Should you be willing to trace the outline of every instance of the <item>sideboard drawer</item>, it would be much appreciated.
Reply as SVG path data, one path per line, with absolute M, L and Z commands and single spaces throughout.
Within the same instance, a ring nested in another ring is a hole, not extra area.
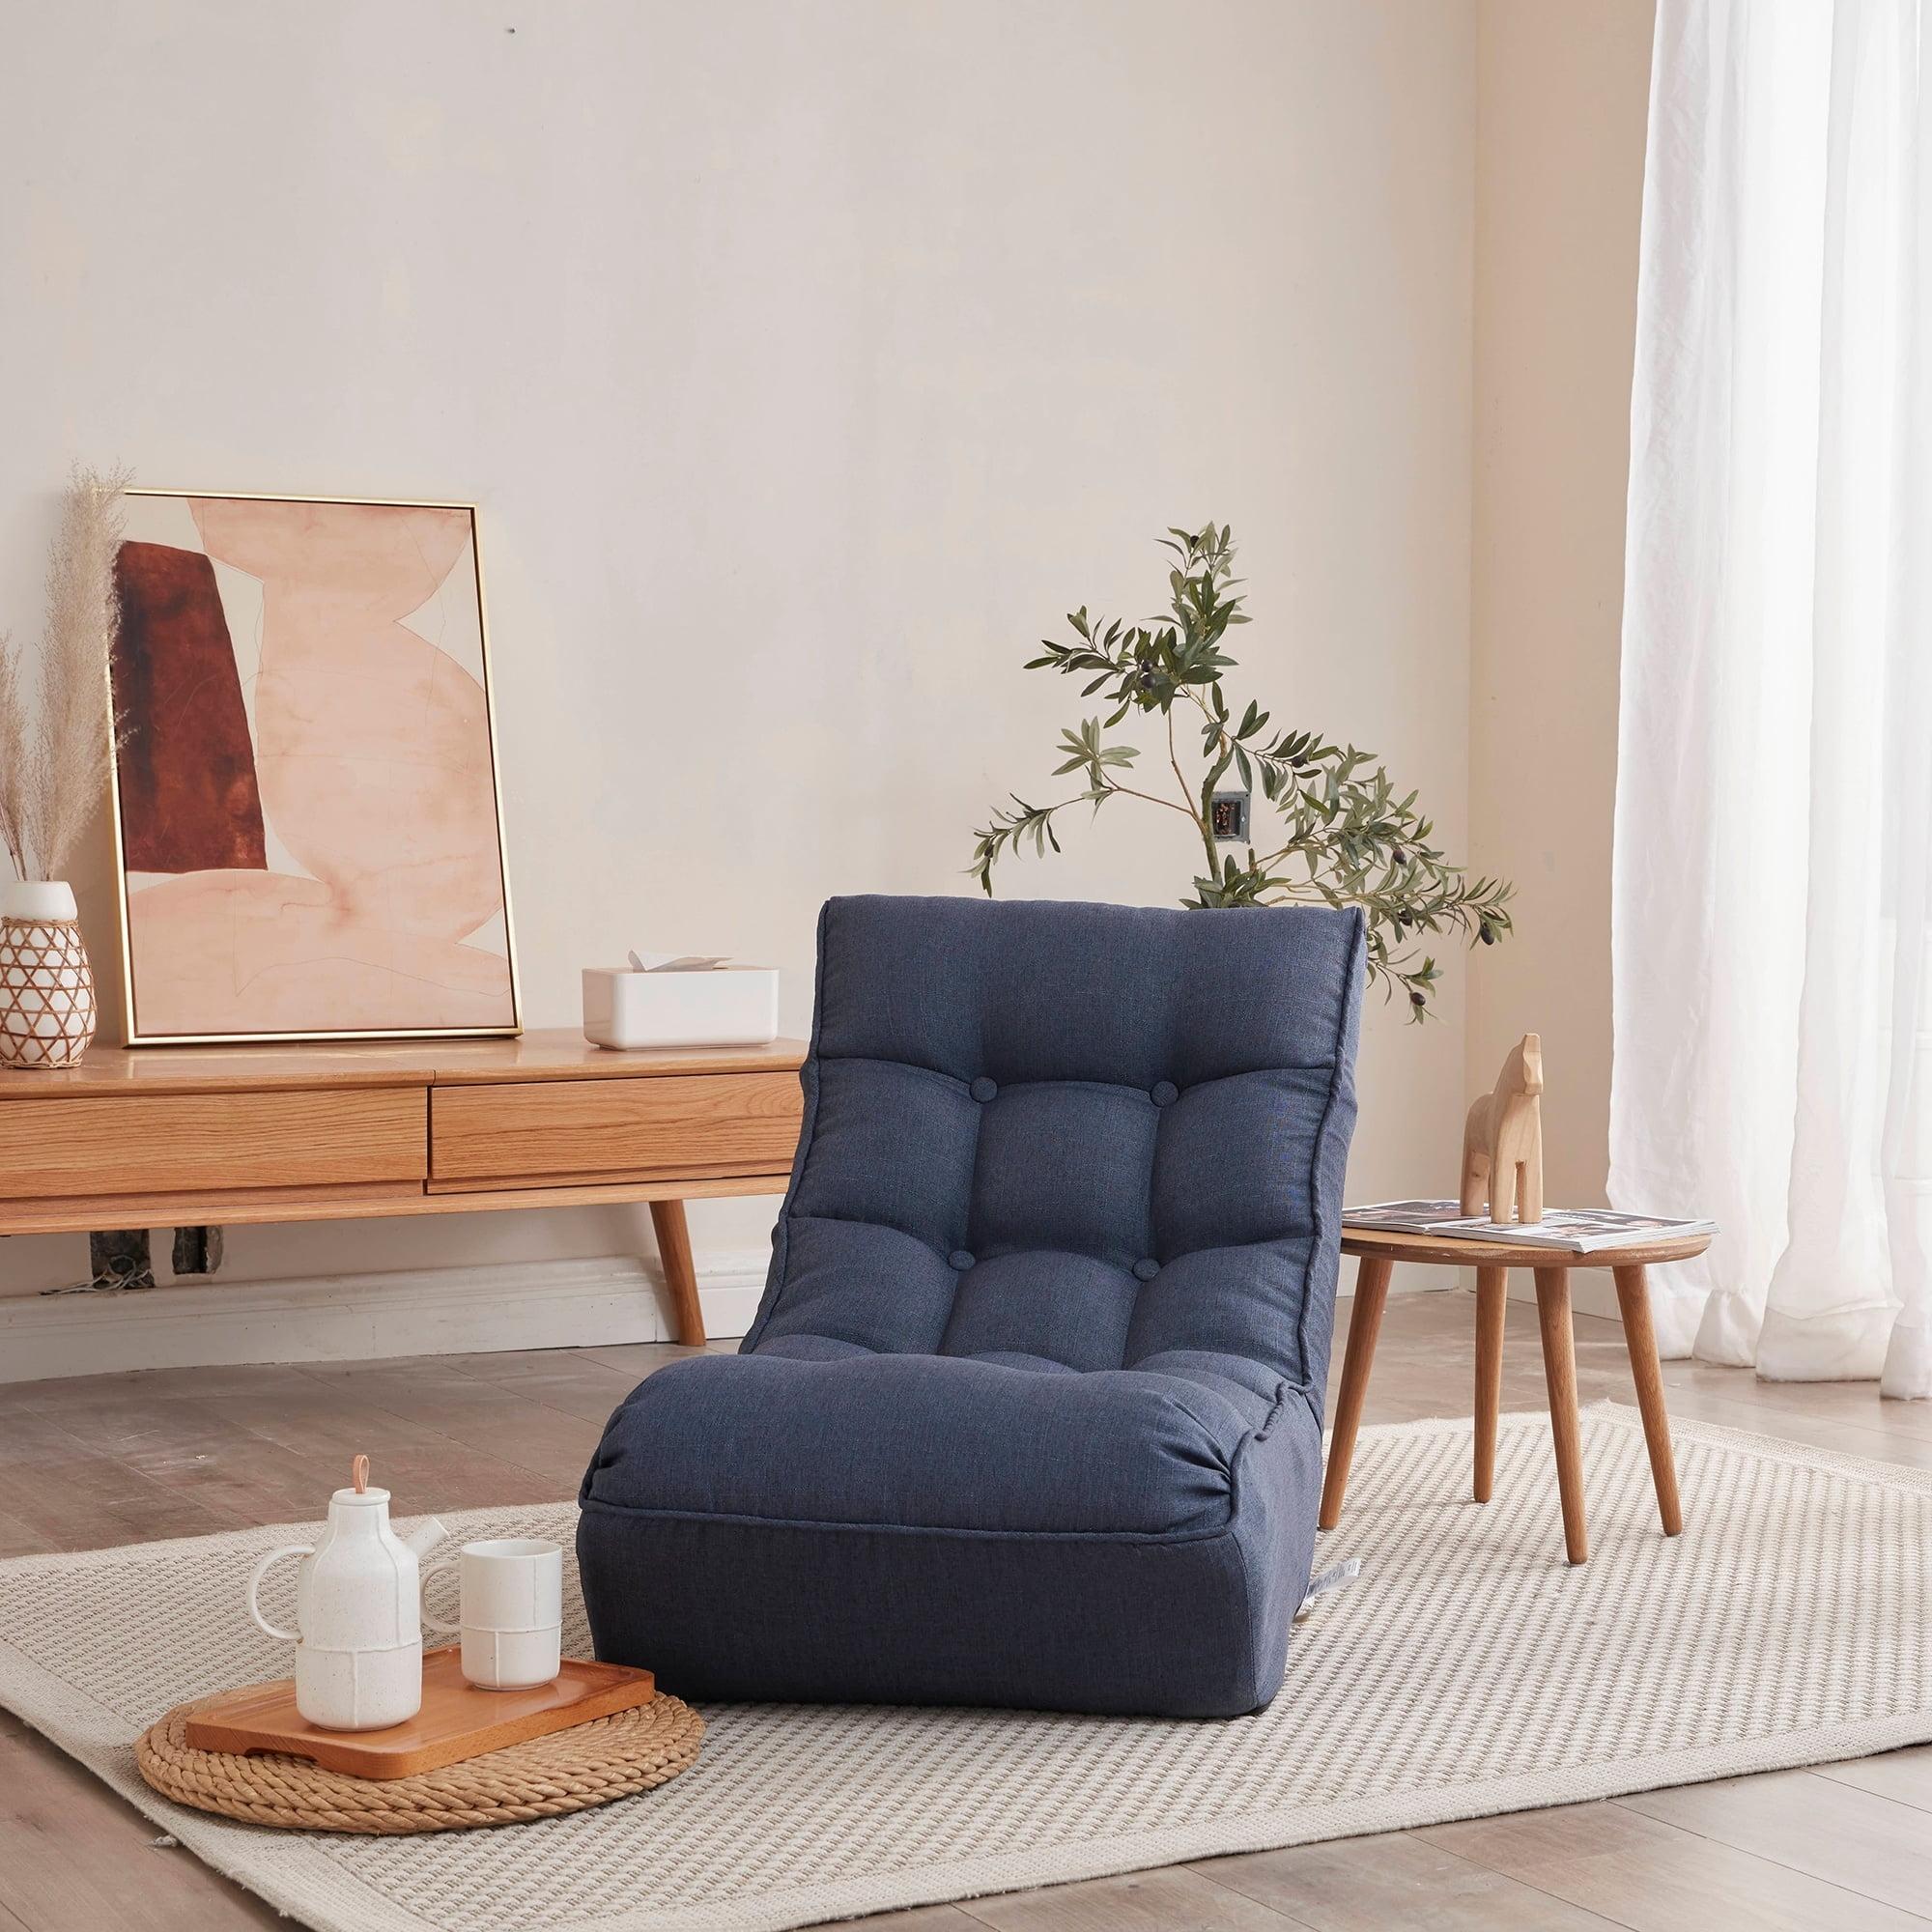
M 431 1091 L 431 1186 L 514 1182 L 563 1184 L 617 1179 L 701 1178 L 784 1173 L 790 1166 L 800 1131 L 803 1094 L 793 1072 L 604 1078 L 570 1081 L 438 1086 Z
M 423 1179 L 426 1172 L 426 1087 L 16 1099 L 0 1104 L 0 1196 L 20 1200 L 112 1195 L 145 1196 L 295 1185 L 313 1186 Z

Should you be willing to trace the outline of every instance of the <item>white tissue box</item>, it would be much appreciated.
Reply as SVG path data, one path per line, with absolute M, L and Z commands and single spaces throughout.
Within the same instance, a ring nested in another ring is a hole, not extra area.
M 779 973 L 776 969 L 728 965 L 715 970 L 642 972 L 627 967 L 582 969 L 583 1035 L 595 1044 L 617 1049 L 678 1046 L 758 1044 L 771 1041 L 778 1034 Z

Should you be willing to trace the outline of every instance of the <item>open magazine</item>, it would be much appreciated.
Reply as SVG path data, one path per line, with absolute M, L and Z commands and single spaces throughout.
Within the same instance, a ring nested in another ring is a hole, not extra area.
M 1605 1209 L 1546 1209 L 1540 1221 L 1529 1223 L 1494 1223 L 1481 1216 L 1464 1216 L 1459 1202 L 1409 1200 L 1344 1208 L 1344 1223 L 1350 1231 L 1373 1230 L 1416 1234 L 1439 1239 L 1516 1243 L 1583 1254 L 1717 1232 L 1715 1222 L 1703 1219 L 1680 1219 L 1626 1213 Z

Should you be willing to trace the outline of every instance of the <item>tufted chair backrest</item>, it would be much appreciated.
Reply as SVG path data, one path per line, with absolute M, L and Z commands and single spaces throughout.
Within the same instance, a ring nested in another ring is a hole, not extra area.
M 1361 914 L 1312 907 L 1171 912 L 1064 902 L 869 896 L 830 900 L 820 919 L 816 1008 L 800 1151 L 777 1232 L 768 1290 L 745 1349 L 822 1359 L 871 1351 L 968 1356 L 1047 1374 L 1145 1368 L 1227 1379 L 1277 1400 L 1284 1384 L 1308 1392 L 1318 1413 L 1327 1356 L 1364 954 Z

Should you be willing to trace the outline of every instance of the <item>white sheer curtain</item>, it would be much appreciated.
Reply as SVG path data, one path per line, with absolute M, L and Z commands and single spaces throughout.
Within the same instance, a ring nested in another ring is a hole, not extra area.
M 1881 1378 L 1885 1395 L 1932 1397 L 1932 975 L 1927 972 L 1932 773 L 1932 79 L 1920 83 L 1921 0 L 1660 0 L 1644 197 L 1633 425 L 1613 900 L 1614 1059 L 1610 1198 L 1618 1208 L 1714 1214 L 1724 1230 L 1701 1262 L 1660 1273 L 1654 1297 L 1664 1352 L 1755 1366 L 1770 1379 Z

